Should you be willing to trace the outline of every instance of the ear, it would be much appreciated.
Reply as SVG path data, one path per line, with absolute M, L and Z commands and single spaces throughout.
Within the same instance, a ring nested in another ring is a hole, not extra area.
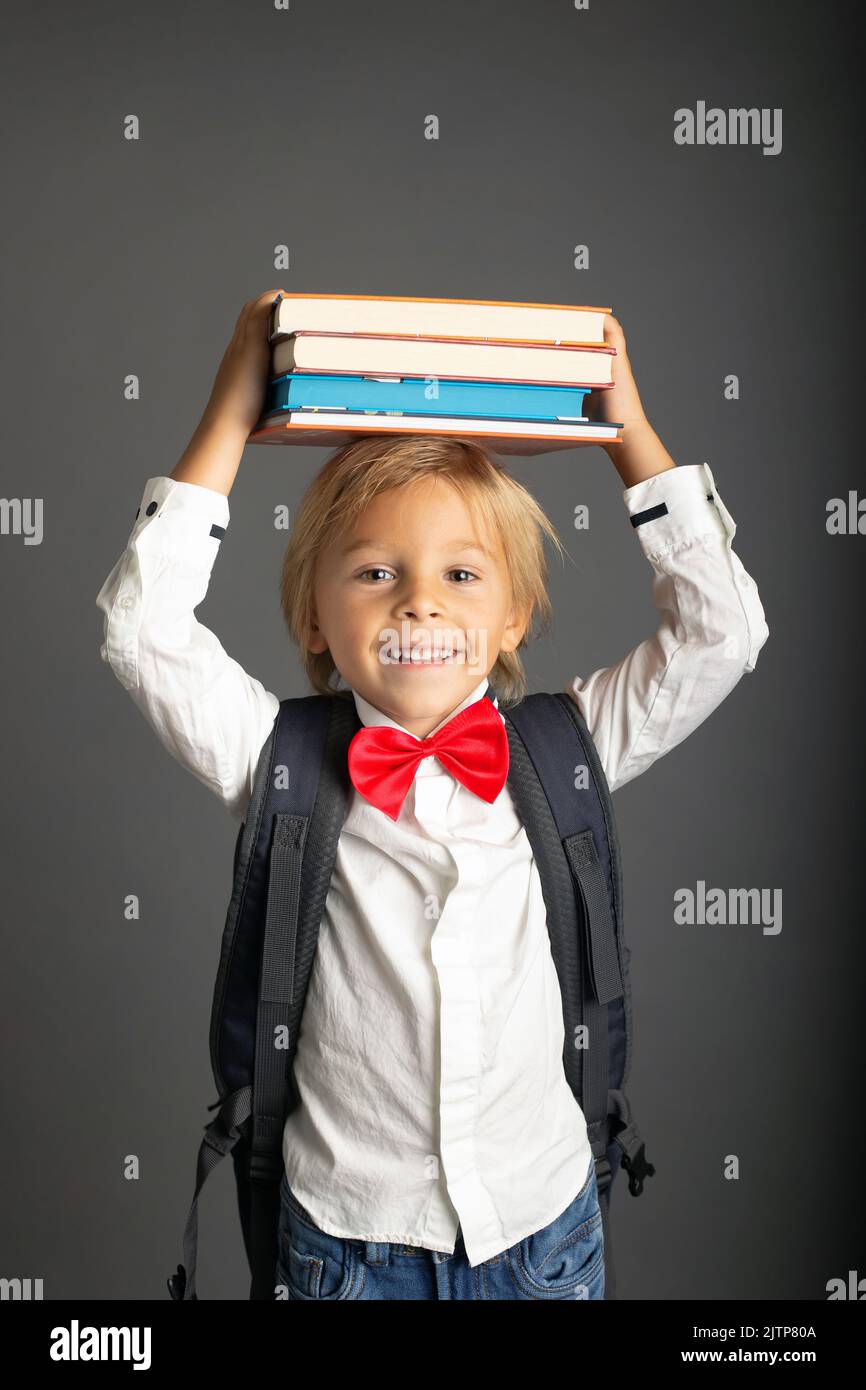
M 328 642 L 318 625 L 315 608 L 313 608 L 311 616 L 311 630 L 308 636 L 306 644 L 308 650 L 316 655 L 328 650 Z
M 500 651 L 509 653 L 515 650 L 523 638 L 529 625 L 530 616 L 529 612 L 512 608 L 509 612 L 500 647 Z

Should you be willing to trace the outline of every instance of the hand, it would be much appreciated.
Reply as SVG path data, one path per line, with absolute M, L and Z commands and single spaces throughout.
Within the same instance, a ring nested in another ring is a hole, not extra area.
M 280 290 L 270 290 L 245 304 L 237 321 L 232 338 L 222 358 L 207 405 L 187 447 L 170 476 L 175 480 L 192 483 L 229 495 L 238 471 L 248 437 L 261 415 L 267 387 L 270 359 L 267 329 L 270 307 Z
M 264 405 L 270 362 L 270 348 L 267 335 L 267 328 L 271 305 L 278 294 L 286 294 L 284 290 L 272 289 L 247 302 L 240 313 L 231 339 L 220 363 L 204 415 L 207 425 L 236 432 L 246 439 L 259 419 Z
M 614 347 L 617 355 L 613 359 L 613 386 L 591 393 L 585 400 L 585 412 L 592 421 L 622 422 L 621 441 L 601 445 L 614 465 L 625 487 L 630 487 L 676 465 L 648 420 L 642 405 L 627 353 L 624 333 L 617 319 L 607 314 L 604 320 L 604 341 Z
M 628 357 L 624 332 L 618 320 L 614 316 L 607 314 L 604 319 L 603 331 L 606 344 L 615 348 L 617 354 L 613 359 L 613 386 L 593 391 L 585 398 L 584 410 L 590 420 L 597 423 L 616 422 L 623 424 L 623 443 L 648 424 Z M 621 445 L 613 445 L 615 451 Z

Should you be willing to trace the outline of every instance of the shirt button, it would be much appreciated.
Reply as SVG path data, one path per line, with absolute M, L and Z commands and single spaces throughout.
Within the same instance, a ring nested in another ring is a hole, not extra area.
M 750 587 L 751 582 L 750 577 L 746 574 L 742 574 L 739 578 L 739 583 L 741 587 L 746 588 Z
M 151 516 L 157 509 L 158 504 L 156 501 L 152 501 L 146 509 L 146 515 Z
M 124 609 L 128 610 L 134 607 L 135 603 L 135 600 L 133 596 L 127 594 L 120 599 L 120 606 Z

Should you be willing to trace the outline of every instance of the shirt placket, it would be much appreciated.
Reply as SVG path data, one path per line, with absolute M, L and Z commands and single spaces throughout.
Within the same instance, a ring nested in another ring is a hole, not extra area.
M 449 832 L 446 809 L 454 796 L 453 784 L 447 776 L 423 776 L 416 780 L 415 815 L 425 829 L 446 844 L 457 868 L 456 882 L 441 907 L 431 939 L 431 957 L 438 977 L 440 1000 L 439 1027 L 440 1069 L 439 1119 L 440 1123 L 440 1159 L 449 1198 L 458 1215 L 467 1252 L 472 1259 L 474 1248 L 501 1236 L 501 1222 L 489 1192 L 478 1169 L 476 1139 L 481 1085 L 481 1061 L 483 1054 L 483 1022 L 478 975 L 474 960 L 474 937 L 483 908 L 484 861 L 482 847 L 466 843 Z

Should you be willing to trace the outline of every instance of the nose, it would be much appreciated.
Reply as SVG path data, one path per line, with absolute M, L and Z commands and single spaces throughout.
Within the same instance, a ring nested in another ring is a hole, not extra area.
M 442 616 L 442 610 L 431 603 L 421 601 L 410 604 L 399 605 L 395 613 L 400 619 L 417 620 L 424 620 L 430 618 L 437 619 Z
M 435 586 L 426 580 L 408 581 L 403 591 L 397 598 L 394 611 L 397 618 L 419 620 L 440 618 L 443 614 L 444 608 L 441 596 L 435 592 Z

